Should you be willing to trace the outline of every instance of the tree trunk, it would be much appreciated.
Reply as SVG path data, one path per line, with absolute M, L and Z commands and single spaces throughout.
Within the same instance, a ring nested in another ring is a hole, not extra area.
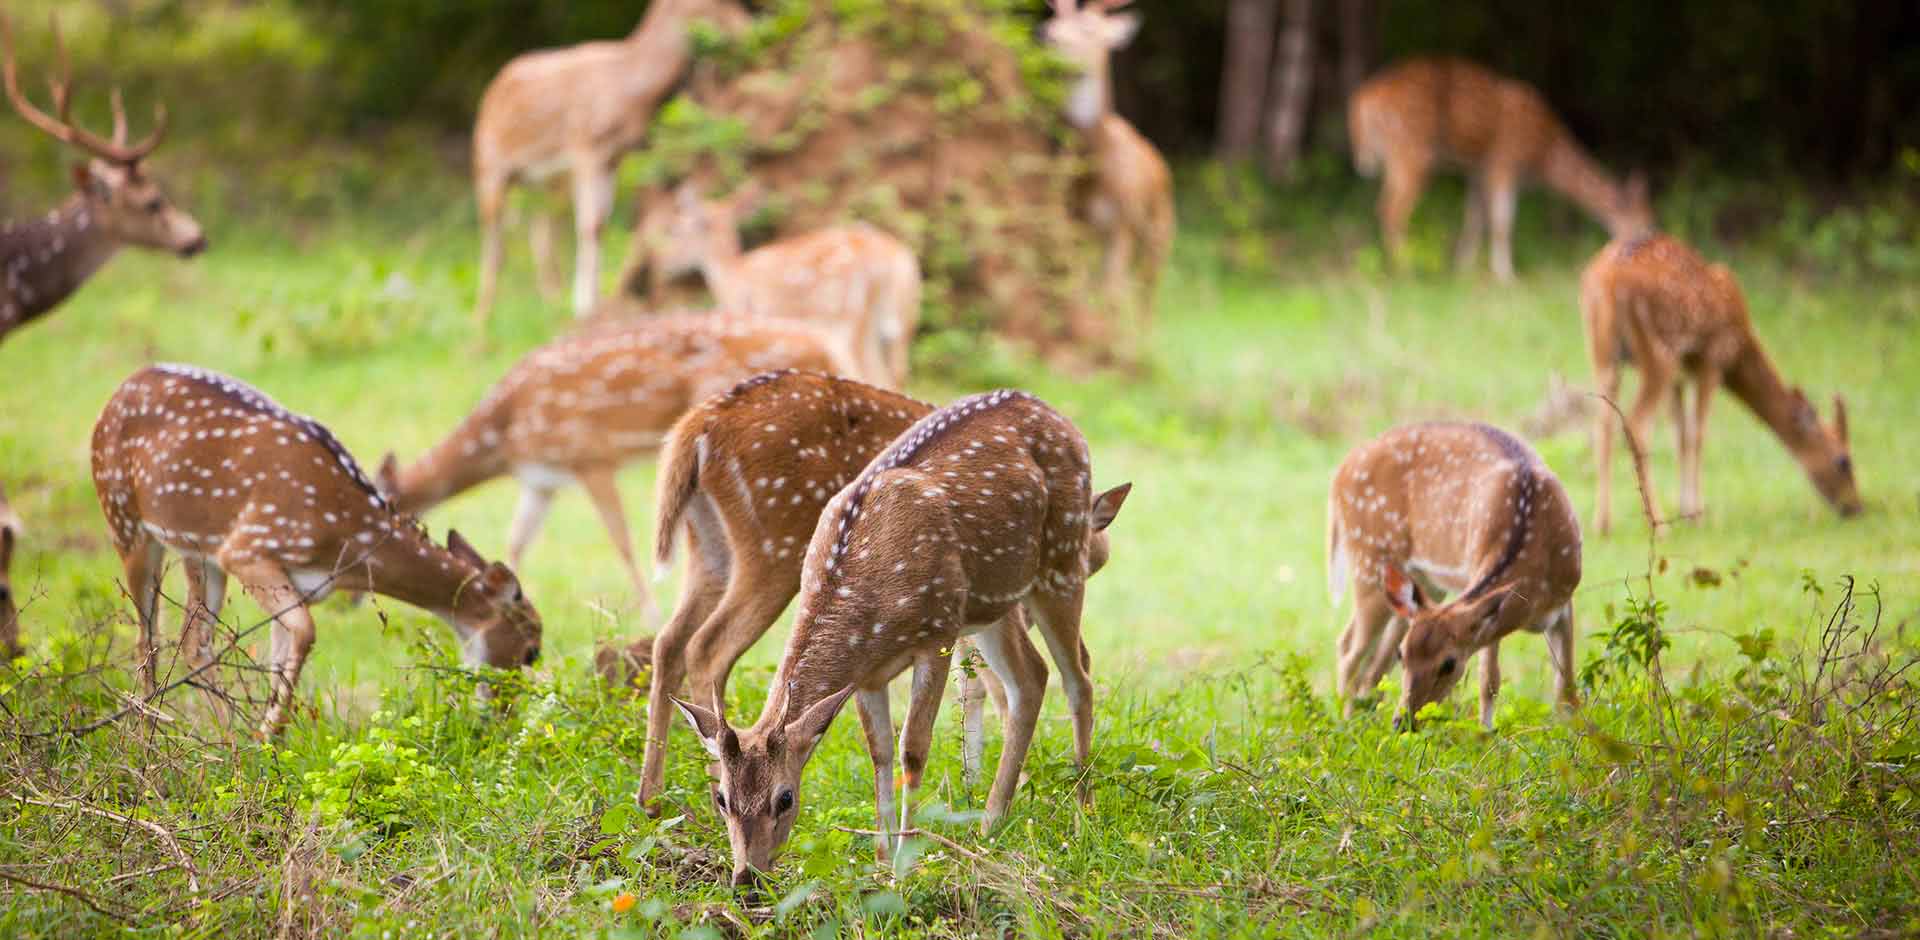
M 1374 47 L 1379 17 L 1378 0 L 1338 0 L 1340 21 L 1339 26 L 1341 55 L 1340 68 L 1341 94 L 1343 98 L 1351 95 L 1370 73 L 1374 65 Z
M 1273 33 L 1279 0 L 1230 0 L 1227 13 L 1225 54 L 1222 73 L 1216 150 L 1222 159 L 1232 161 L 1250 158 L 1256 146 L 1269 77 Z
M 1313 0 L 1286 0 L 1274 61 L 1273 91 L 1269 101 L 1266 160 L 1270 174 L 1282 178 L 1291 175 L 1300 157 L 1311 96 L 1314 45 L 1312 24 Z

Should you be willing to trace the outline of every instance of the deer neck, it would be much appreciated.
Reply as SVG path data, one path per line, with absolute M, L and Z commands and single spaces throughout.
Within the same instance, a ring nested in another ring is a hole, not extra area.
M 1107 68 L 1091 68 L 1082 74 L 1069 90 L 1065 104 L 1065 116 L 1069 124 L 1084 132 L 1093 132 L 1111 110 L 1111 78 Z
M 472 589 L 483 571 L 433 542 L 412 520 L 396 514 L 391 520 L 393 527 L 387 537 L 375 543 L 363 559 L 358 559 L 338 575 L 336 586 L 378 594 L 436 614 L 453 622 L 474 614 L 484 601 L 477 589 Z
M 754 725 L 755 729 L 769 730 L 787 718 L 803 714 L 815 704 L 840 691 L 865 679 L 868 664 L 856 655 L 849 655 L 849 648 L 844 639 L 829 635 L 803 610 L 789 639 L 786 654 L 772 681 L 772 692 L 761 715 Z
M 97 214 L 82 195 L 76 194 L 60 207 L 37 219 L 0 223 L 0 322 L 0 333 L 31 320 L 59 305 L 112 257 L 120 245 L 99 223 Z
M 1776 435 L 1789 450 L 1798 454 L 1808 445 L 1807 432 L 1797 408 L 1794 396 L 1758 343 L 1749 338 L 1741 354 L 1724 376 L 1727 389 Z
M 491 395 L 490 400 L 484 403 L 450 434 L 421 457 L 400 470 L 397 491 L 389 496 L 401 513 L 420 514 L 467 490 L 505 474 L 510 470 L 503 449 L 506 427 Z
M 1586 153 L 1570 135 L 1563 131 L 1549 150 L 1541 170 L 1542 182 L 1579 205 L 1611 232 L 1620 235 L 1620 207 L 1626 203 L 1624 188 Z

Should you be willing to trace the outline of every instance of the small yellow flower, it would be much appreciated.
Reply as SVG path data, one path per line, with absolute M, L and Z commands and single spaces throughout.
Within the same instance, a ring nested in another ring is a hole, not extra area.
M 635 907 L 636 899 L 631 892 L 621 892 L 614 897 L 611 904 L 612 910 L 617 914 L 623 914 Z

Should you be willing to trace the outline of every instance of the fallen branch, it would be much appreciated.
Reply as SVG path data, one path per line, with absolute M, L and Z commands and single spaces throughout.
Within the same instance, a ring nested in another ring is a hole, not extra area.
M 123 824 L 137 827 L 154 834 L 175 858 L 186 875 L 190 892 L 197 894 L 201 893 L 196 870 L 189 856 L 181 846 L 170 830 L 156 823 L 74 801 L 60 801 L 40 800 L 13 794 L 6 794 L 16 801 L 45 808 L 71 810 L 117 821 Z
M 84 892 L 68 886 L 38 882 L 2 871 L 0 871 L 0 879 L 28 889 L 56 893 L 72 898 L 101 915 L 129 924 L 132 920 L 129 914 L 111 909 Z

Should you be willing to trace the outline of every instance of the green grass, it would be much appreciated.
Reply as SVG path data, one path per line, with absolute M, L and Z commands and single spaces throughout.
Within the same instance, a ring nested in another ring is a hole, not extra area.
M 1616 493 L 1616 534 L 1587 539 L 1580 658 L 1624 664 L 1593 684 L 1579 725 L 1549 713 L 1544 646 L 1525 634 L 1510 642 L 1497 735 L 1479 733 L 1467 692 L 1418 735 L 1392 735 L 1383 710 L 1342 721 L 1328 692 L 1340 612 L 1328 605 L 1323 564 L 1325 485 L 1345 450 L 1398 421 L 1465 416 L 1520 429 L 1547 401 L 1551 375 L 1586 384 L 1574 282 L 1598 235 L 1526 215 L 1517 285 L 1436 272 L 1381 278 L 1359 195 L 1317 202 L 1325 228 L 1238 232 L 1279 257 L 1270 276 L 1226 271 L 1208 214 L 1190 212 L 1144 370 L 1072 376 L 990 350 L 958 373 L 914 382 L 911 392 L 942 401 L 990 382 L 1021 384 L 1051 401 L 1088 433 L 1099 485 L 1136 483 L 1114 531 L 1114 561 L 1090 588 L 1087 619 L 1098 689 L 1093 808 L 1075 806 L 1065 713 L 1053 695 L 1013 815 L 990 840 L 939 809 L 923 817 L 961 848 L 937 847 L 896 878 L 845 828 L 872 825 L 871 777 L 853 720 L 840 721 L 808 771 L 801 818 L 774 897 L 807 898 L 757 932 L 873 936 L 1149 936 L 1861 934 L 1917 930 L 1914 687 L 1856 668 L 1843 689 L 1797 687 L 1846 577 L 1880 587 L 1888 632 L 1916 609 L 1920 346 L 1912 341 L 1920 280 L 1817 275 L 1758 253 L 1733 255 L 1761 332 L 1785 373 L 1818 400 L 1846 392 L 1867 514 L 1845 522 L 1828 512 L 1776 441 L 1730 399 L 1715 411 L 1706 470 L 1709 516 L 1649 540 L 1628 488 Z M 155 358 L 229 371 L 327 424 L 369 467 L 388 449 L 415 455 L 449 428 L 516 356 L 564 326 L 564 313 L 535 299 L 524 253 L 515 256 L 488 353 L 474 353 L 465 313 L 473 290 L 473 228 L 454 192 L 433 192 L 453 207 L 416 226 L 353 213 L 293 236 L 259 226 L 214 227 L 214 251 L 193 263 L 124 254 L 61 311 L 0 345 L 0 477 L 29 530 L 13 572 L 30 656 L 0 680 L 0 756 L 11 795 L 59 804 L 76 799 L 163 824 L 196 862 L 198 899 L 178 869 L 109 881 L 169 861 L 163 841 L 106 818 L 0 798 L 1 935 L 107 935 L 123 925 L 35 882 L 79 888 L 141 934 L 338 936 L 735 935 L 748 907 L 719 886 L 726 840 L 705 800 L 698 746 L 677 726 L 668 796 L 690 808 L 671 826 L 625 812 L 639 764 L 644 708 L 598 690 L 586 675 L 594 641 L 637 630 L 641 619 L 592 510 L 577 493 L 560 500 L 521 577 L 547 620 L 546 660 L 504 716 L 473 705 L 436 620 L 397 606 L 324 605 L 294 727 L 274 747 L 199 741 L 207 719 L 186 690 L 162 704 L 174 721 L 149 738 L 131 721 L 79 739 L 18 735 L 112 710 L 127 682 L 131 628 L 87 470 L 90 423 L 121 378 Z M 503 480 L 429 516 L 435 534 L 457 526 L 488 553 L 501 547 L 514 493 Z M 1589 517 L 1593 484 L 1583 419 L 1532 437 Z M 925 796 L 960 813 L 983 801 L 957 783 L 958 718 L 948 710 Z M 785 634 L 778 627 L 734 676 L 735 717 L 754 711 Z M 1420 257 L 1441 257 L 1452 217 L 1444 194 L 1421 214 Z M 1632 660 L 1626 638 L 1650 621 L 1673 643 L 1654 670 Z M 637 527 L 651 526 L 651 467 L 637 465 L 622 480 Z M 1670 429 L 1659 426 L 1652 473 L 1669 500 L 1676 491 Z M 1852 662 L 1912 661 L 1908 641 L 1890 640 Z M 251 625 L 259 610 L 236 595 L 226 621 Z M 1837 717 L 1818 691 L 1861 707 Z

